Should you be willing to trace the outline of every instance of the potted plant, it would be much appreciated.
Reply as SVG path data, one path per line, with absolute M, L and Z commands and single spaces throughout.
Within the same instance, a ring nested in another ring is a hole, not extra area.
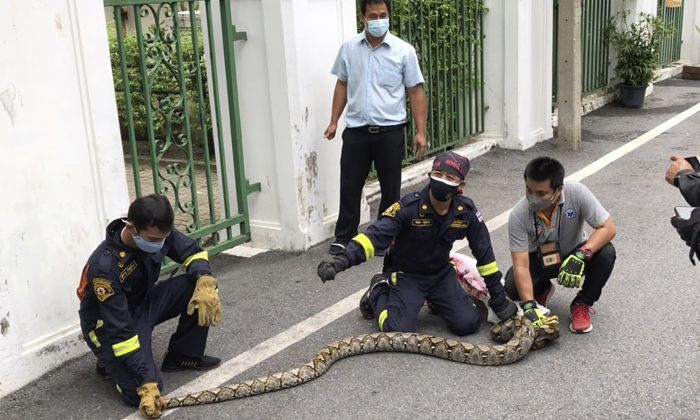
M 700 65 L 684 65 L 683 70 L 681 76 L 683 79 L 700 80 Z M 700 27 L 697 25 L 695 25 L 696 32 L 700 33 Z
M 628 24 L 627 19 L 630 14 L 629 9 L 618 13 L 609 20 L 605 29 L 605 35 L 607 40 L 615 50 L 617 61 L 615 69 L 616 74 L 622 81 L 619 85 L 619 100 L 622 107 L 629 108 L 642 108 L 647 87 L 655 79 L 661 42 L 665 37 L 672 36 L 675 31 L 674 27 L 668 22 L 656 16 L 643 12 L 639 14 L 636 22 Z

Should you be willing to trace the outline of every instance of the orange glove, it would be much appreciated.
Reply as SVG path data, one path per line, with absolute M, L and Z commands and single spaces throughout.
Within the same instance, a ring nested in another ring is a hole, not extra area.
M 194 310 L 198 309 L 198 326 L 216 326 L 221 320 L 221 306 L 216 285 L 216 278 L 211 275 L 203 275 L 198 278 L 194 292 L 187 308 L 187 314 L 190 315 L 194 314 Z
M 137 392 L 141 399 L 139 405 L 139 410 L 145 418 L 156 419 L 162 416 L 166 401 L 161 395 L 156 382 L 147 382 L 137 388 Z

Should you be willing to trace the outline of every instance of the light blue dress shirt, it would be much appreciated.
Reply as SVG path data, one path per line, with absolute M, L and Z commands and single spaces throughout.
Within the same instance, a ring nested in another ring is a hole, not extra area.
M 381 43 L 375 49 L 370 46 L 364 31 L 343 43 L 331 71 L 340 81 L 347 82 L 347 108 L 345 119 L 346 127 L 353 128 L 367 126 L 389 126 L 406 123 L 406 89 L 424 83 L 414 47 L 388 32 Z

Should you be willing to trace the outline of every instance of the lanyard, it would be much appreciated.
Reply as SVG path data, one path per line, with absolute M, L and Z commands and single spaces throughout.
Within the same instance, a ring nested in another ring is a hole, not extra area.
M 560 237 L 561 223 L 561 216 L 562 216 L 561 212 L 561 208 L 562 204 L 558 204 L 556 210 L 554 211 L 559 211 L 559 213 L 557 221 L 557 231 L 556 242 L 559 242 Z M 535 212 L 531 211 L 533 215 L 534 220 L 533 222 L 533 226 L 535 230 L 536 238 L 535 242 L 535 246 L 539 246 L 538 243 L 539 234 L 536 226 L 535 225 L 537 221 L 537 216 Z M 553 211 L 552 215 L 552 219 L 553 219 L 554 213 Z M 550 224 L 551 226 L 551 222 L 550 220 Z

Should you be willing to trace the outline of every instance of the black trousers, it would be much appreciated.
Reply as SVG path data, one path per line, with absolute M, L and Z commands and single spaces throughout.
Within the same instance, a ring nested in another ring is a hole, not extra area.
M 381 198 L 379 209 L 380 214 L 400 199 L 401 187 L 401 170 L 405 141 L 404 129 L 400 128 L 387 132 L 374 134 L 357 129 L 347 128 L 342 133 L 343 144 L 341 155 L 340 205 L 338 219 L 335 232 L 336 240 L 346 243 L 357 235 L 360 218 L 360 206 L 362 191 L 371 167 L 372 162 L 374 162 L 380 184 Z
M 616 252 L 612 243 L 608 243 L 602 248 L 594 254 L 591 260 L 585 263 L 584 272 L 585 277 L 581 288 L 571 304 L 584 303 L 591 306 L 600 298 L 603 288 L 607 282 L 613 270 L 616 258 Z M 540 294 L 546 290 L 551 279 L 558 277 L 559 266 L 555 266 L 544 269 L 536 253 L 529 253 L 530 271 L 533 283 L 533 289 L 534 295 Z M 513 300 L 521 300 L 516 287 L 512 266 L 506 274 L 505 283 L 506 294 Z M 578 248 L 584 244 L 579 244 Z
M 431 302 L 435 310 L 445 321 L 450 331 L 457 336 L 463 336 L 474 333 L 480 327 L 480 315 L 471 298 L 461 286 L 457 279 L 454 267 L 450 264 L 446 264 L 444 268 L 434 275 L 419 275 L 400 272 L 385 272 L 390 283 L 388 287 L 375 287 L 369 297 L 369 301 L 380 329 L 385 332 L 415 332 L 417 327 L 417 315 L 423 306 L 426 299 Z
M 195 283 L 186 275 L 180 275 L 156 283 L 150 292 L 148 298 L 142 305 L 138 307 L 133 316 L 134 325 L 139 338 L 141 350 L 146 352 L 153 359 L 151 343 L 152 332 L 155 326 L 168 320 L 179 316 L 179 322 L 176 330 L 171 336 L 168 348 L 171 352 L 194 358 L 201 358 L 204 353 L 209 328 L 198 326 L 198 314 L 187 315 L 186 310 L 195 288 Z M 91 340 L 86 340 L 90 348 L 104 366 L 114 382 L 125 403 L 132 406 L 138 406 L 140 398 L 136 391 L 139 384 L 128 367 L 115 356 L 108 342 L 108 337 L 101 327 L 94 330 L 97 338 L 102 344 L 98 348 Z M 163 381 L 154 365 L 155 373 L 158 378 L 158 388 L 163 391 Z M 84 332 L 87 337 L 90 332 Z

